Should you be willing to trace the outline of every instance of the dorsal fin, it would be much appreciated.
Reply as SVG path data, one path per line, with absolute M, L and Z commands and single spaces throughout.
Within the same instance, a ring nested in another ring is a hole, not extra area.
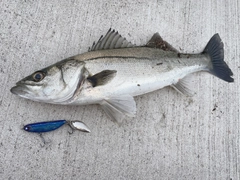
M 163 49 L 161 50 L 168 51 L 178 52 L 177 53 L 179 52 L 174 48 L 167 42 L 163 40 L 159 34 L 160 33 L 155 33 L 146 45 L 147 47 L 156 48 Z
M 90 49 L 90 46 L 88 51 L 93 51 L 107 49 L 114 49 L 121 48 L 134 47 L 134 45 L 130 42 L 127 41 L 125 37 L 124 39 L 117 31 L 113 30 L 110 28 L 106 35 L 103 37 L 102 35 L 96 44 L 95 41 Z

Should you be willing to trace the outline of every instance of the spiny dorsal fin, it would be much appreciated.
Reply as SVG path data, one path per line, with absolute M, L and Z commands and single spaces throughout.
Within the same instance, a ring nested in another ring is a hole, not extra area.
M 115 76 L 117 72 L 116 70 L 106 70 L 102 71 L 92 76 L 90 76 L 87 78 L 88 80 L 92 85 L 94 87 L 106 84 L 107 83 L 112 80 Z
M 177 53 L 179 52 L 174 48 L 167 42 L 163 40 L 159 34 L 160 33 L 155 33 L 146 45 L 147 47 L 156 48 L 163 49 L 161 50 L 168 51 L 178 52 Z
M 125 37 L 124 39 L 117 31 L 113 30 L 110 28 L 106 35 L 103 37 L 102 35 L 96 44 L 95 41 L 90 49 L 90 46 L 88 51 L 93 51 L 107 49 L 112 49 L 123 48 L 134 47 L 134 45 L 130 42 L 127 41 Z

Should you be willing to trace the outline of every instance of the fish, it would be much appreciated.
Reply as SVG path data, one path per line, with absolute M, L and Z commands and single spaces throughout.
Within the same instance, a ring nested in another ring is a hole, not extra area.
M 77 120 L 72 121 L 62 120 L 55 120 L 53 121 L 47 121 L 34 123 L 28 124 L 23 127 L 23 131 L 24 130 L 28 132 L 37 133 L 43 133 L 53 131 L 61 127 L 65 124 L 67 124 L 74 130 L 78 130 L 84 132 L 90 132 L 90 130 L 87 126 L 86 124 L 81 121 Z
M 192 73 L 203 71 L 207 72 L 229 83 L 234 82 L 232 71 L 224 60 L 224 45 L 218 33 L 212 36 L 204 49 L 201 53 L 193 54 L 180 53 L 177 49 L 171 46 L 168 42 L 163 40 L 159 33 L 155 33 L 149 41 L 143 46 L 137 46 L 128 41 L 116 31 L 110 28 L 105 36 L 101 36 L 99 40 L 90 47 L 88 52 L 73 56 L 37 71 L 19 81 L 10 91 L 14 94 L 30 100 L 54 104 L 69 105 L 80 105 L 99 104 L 110 118 L 117 123 L 121 123 L 127 117 L 135 117 L 137 109 L 134 97 L 155 91 L 167 86 L 171 86 L 179 92 L 188 96 L 193 96 L 193 89 L 191 81 Z

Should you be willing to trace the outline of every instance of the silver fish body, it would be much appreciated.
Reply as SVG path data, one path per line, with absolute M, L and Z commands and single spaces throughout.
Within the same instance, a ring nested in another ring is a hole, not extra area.
M 126 115 L 132 117 L 136 114 L 136 105 L 133 97 L 154 91 L 162 88 L 166 86 L 172 86 L 180 92 L 187 95 L 191 95 L 191 88 L 189 82 L 189 74 L 200 71 L 206 71 L 228 82 L 233 82 L 232 72 L 223 59 L 223 44 L 218 34 L 214 35 L 207 45 L 203 52 L 199 54 L 182 54 L 178 52 L 160 37 L 158 33 L 155 34 L 145 47 L 136 47 L 132 44 L 128 42 L 116 32 L 111 30 L 90 49 L 90 52 L 71 57 L 46 68 L 36 72 L 18 82 L 16 86 L 11 89 L 11 92 L 25 98 L 37 101 L 57 104 L 72 105 L 100 104 L 108 115 L 114 120 L 120 122 Z
M 71 103 L 78 104 L 89 104 L 96 103 L 96 99 L 99 102 L 108 97 L 125 95 L 136 96 L 157 90 L 169 85 L 175 84 L 182 78 L 191 73 L 203 70 L 207 70 L 208 60 L 205 55 L 181 55 L 180 59 L 177 53 L 144 47 L 137 47 L 139 48 L 134 48 L 111 50 L 94 51 L 86 54 L 76 56 L 73 58 L 85 63 L 84 67 L 88 75 L 96 74 L 106 69 L 116 71 L 116 76 L 108 83 L 102 86 L 97 86 L 92 88 L 91 82 L 85 81 L 84 87 Z M 87 58 L 91 60 L 83 60 Z

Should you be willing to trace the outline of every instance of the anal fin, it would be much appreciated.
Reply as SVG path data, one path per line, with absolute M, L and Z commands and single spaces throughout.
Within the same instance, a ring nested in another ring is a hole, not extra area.
M 194 94 L 193 90 L 192 75 L 187 75 L 189 76 L 186 76 L 178 81 L 177 83 L 172 85 L 172 87 L 178 91 L 179 92 L 187 96 L 193 96 Z
M 103 109 L 111 119 L 119 124 L 121 124 L 123 119 L 126 117 L 124 116 L 134 117 L 136 113 L 136 103 L 133 97 L 129 95 L 121 95 L 123 96 L 116 97 L 112 97 L 104 99 L 100 104 Z

